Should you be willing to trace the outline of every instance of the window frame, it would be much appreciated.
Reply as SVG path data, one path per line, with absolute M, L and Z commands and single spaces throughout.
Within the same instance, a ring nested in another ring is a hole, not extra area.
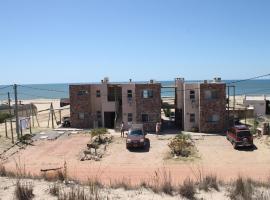
M 133 91 L 131 90 L 127 90 L 127 98 L 131 99 L 132 97 L 133 99 Z
M 149 99 L 154 97 L 154 91 L 151 89 L 143 89 L 142 92 L 142 98 L 145 99 Z
M 141 118 L 142 122 L 146 123 L 149 122 L 149 115 L 147 114 L 141 114 Z M 144 118 L 145 117 L 147 118 Z M 145 119 L 147 120 L 144 120 Z
M 195 113 L 190 113 L 189 118 L 189 122 L 191 123 L 195 123 L 196 121 L 196 117 Z
M 89 92 L 86 90 L 80 90 L 77 92 L 77 96 L 84 96 L 88 94 Z
M 85 120 L 85 113 L 83 112 L 79 112 L 78 115 L 78 119 L 81 120 Z
M 190 90 L 189 94 L 190 100 L 195 100 L 196 99 L 195 90 Z
M 129 122 L 133 122 L 133 113 L 128 113 L 127 116 L 127 121 Z
M 96 90 L 96 97 L 99 98 L 101 97 L 101 91 L 100 90 Z

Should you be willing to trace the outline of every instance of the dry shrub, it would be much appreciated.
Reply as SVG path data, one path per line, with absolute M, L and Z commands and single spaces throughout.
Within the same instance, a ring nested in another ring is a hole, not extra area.
M 180 187 L 179 190 L 180 195 L 188 199 L 192 199 L 191 200 L 195 199 L 196 190 L 196 186 L 194 182 L 190 179 L 186 179 Z
M 144 188 L 150 188 L 153 192 L 158 193 L 162 193 L 162 192 L 169 195 L 173 195 L 174 188 L 173 187 L 172 182 L 171 175 L 170 171 L 168 171 L 164 168 L 161 170 L 159 170 L 155 171 L 154 175 L 147 184 L 147 182 L 143 182 L 139 185 L 146 187 Z
M 59 184 L 55 183 L 49 187 L 49 193 L 54 196 L 59 196 L 60 191 L 60 187 Z
M 99 193 L 99 189 L 102 188 L 103 188 L 103 184 L 95 178 L 96 179 L 88 179 L 88 181 L 87 185 L 89 186 L 90 194 L 93 195 L 97 195 Z
M 253 182 L 249 179 L 243 179 L 242 177 L 238 177 L 238 179 L 233 183 L 233 187 L 229 190 L 229 197 L 233 200 L 238 200 L 242 199 L 247 200 L 252 200 L 253 198 L 254 189 L 252 183 Z
M 84 188 L 82 188 L 78 186 L 79 187 L 72 187 L 71 190 L 67 191 L 61 191 L 59 195 L 58 196 L 58 200 L 99 200 L 100 198 L 97 192 L 95 195 L 87 194 L 87 193 Z
M 137 187 L 132 185 L 131 182 L 131 180 L 129 179 L 123 178 L 120 180 L 110 181 L 110 188 L 115 189 L 122 188 L 126 190 L 130 190 L 137 189 Z
M 204 177 L 203 177 L 201 181 L 200 183 L 199 181 L 199 189 L 202 190 L 206 191 L 207 192 L 211 190 L 209 189 L 216 189 L 214 190 L 219 191 L 219 186 L 218 181 L 216 176 L 212 175 L 208 175 Z
M 4 177 L 7 176 L 7 172 L 4 165 L 0 164 L 0 176 Z
M 16 184 L 15 192 L 15 196 L 17 200 L 30 200 L 34 197 L 33 190 L 33 184 L 28 182 L 23 182 L 19 180 L 18 180 Z
M 65 173 L 61 170 L 56 170 L 58 171 L 52 171 L 44 172 L 43 175 L 44 180 L 51 182 L 58 181 L 64 182 L 63 181 L 67 178 Z
M 191 155 L 194 149 L 194 145 L 195 146 L 192 140 L 190 135 L 183 134 L 179 134 L 174 138 L 172 139 L 168 145 L 171 151 L 171 154 L 174 155 L 178 156 L 187 157 Z

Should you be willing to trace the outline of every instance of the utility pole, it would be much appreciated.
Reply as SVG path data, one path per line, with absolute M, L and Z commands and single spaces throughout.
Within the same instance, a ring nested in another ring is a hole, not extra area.
M 14 85 L 13 89 L 14 88 L 15 104 L 15 110 L 14 114 L 15 112 L 16 122 L 16 127 L 17 139 L 21 138 L 20 137 L 20 131 L 19 124 L 18 109 L 18 103 L 17 88 L 17 84 L 14 84 Z
M 10 94 L 8 91 L 8 100 L 9 112 L 10 116 L 12 116 L 11 108 L 11 103 Z M 11 117 L 10 121 L 11 133 L 12 139 L 12 143 L 14 143 L 13 128 L 13 126 L 12 117 Z

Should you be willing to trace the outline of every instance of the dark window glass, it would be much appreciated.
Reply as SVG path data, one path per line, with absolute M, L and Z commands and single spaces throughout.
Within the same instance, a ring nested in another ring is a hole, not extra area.
M 127 96 L 128 98 L 132 98 L 132 90 L 127 90 Z
M 101 95 L 101 94 L 100 90 L 97 90 L 96 93 L 96 97 L 100 97 Z
M 146 114 L 142 114 L 142 122 L 148 122 L 149 120 L 149 116 Z

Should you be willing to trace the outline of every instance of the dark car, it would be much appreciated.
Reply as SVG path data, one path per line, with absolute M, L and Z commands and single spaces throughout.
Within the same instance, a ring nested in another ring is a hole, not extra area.
M 252 147 L 253 145 L 253 137 L 249 129 L 249 128 L 244 125 L 237 125 L 231 128 L 227 131 L 227 138 L 232 144 L 235 149 L 240 146 L 247 146 Z
M 128 132 L 126 142 L 126 147 L 127 149 L 132 148 L 144 148 L 145 146 L 146 141 L 145 136 L 146 134 L 144 133 L 142 129 L 130 129 Z
M 71 125 L 70 121 L 70 117 L 63 117 L 62 127 L 70 127 Z

